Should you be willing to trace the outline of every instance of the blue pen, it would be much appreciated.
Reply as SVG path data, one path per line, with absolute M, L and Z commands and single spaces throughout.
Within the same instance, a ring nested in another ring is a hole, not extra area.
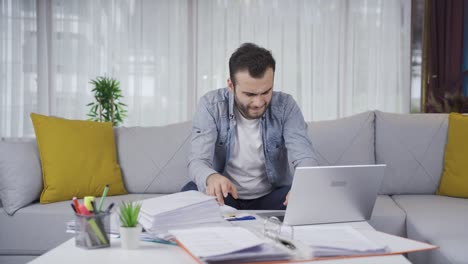
M 140 239 L 143 241 L 157 243 L 169 245 L 173 245 L 177 246 L 177 244 L 178 243 L 167 240 L 155 238 L 142 238 L 144 239 Z
M 253 220 L 257 219 L 253 216 L 249 216 L 251 215 L 247 216 L 243 216 L 241 217 L 229 218 L 225 220 L 232 221 L 238 221 L 249 220 Z
M 110 213 L 110 212 L 114 205 L 114 202 L 112 202 L 105 211 L 106 213 Z

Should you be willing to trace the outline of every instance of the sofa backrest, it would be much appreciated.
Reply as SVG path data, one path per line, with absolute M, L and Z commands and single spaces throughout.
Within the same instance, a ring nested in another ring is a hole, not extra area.
M 158 127 L 123 127 L 115 129 L 115 134 L 119 164 L 120 164 L 125 187 L 129 193 L 172 193 L 177 192 L 189 181 L 187 163 L 190 144 L 191 122 L 184 122 L 176 124 Z
M 448 114 L 393 114 L 376 111 L 367 112 L 336 120 L 309 122 L 308 129 L 320 165 L 388 164 L 380 194 L 433 194 L 437 189 L 442 172 L 445 148 L 447 138 Z M 171 193 L 179 191 L 185 183 L 189 182 L 187 161 L 190 145 L 191 121 L 160 127 L 124 127 L 115 129 L 115 135 L 119 162 L 126 188 L 131 193 Z M 35 164 L 38 158 L 37 148 L 31 148 L 32 153 L 13 157 L 27 164 Z M 22 173 L 30 177 L 36 177 L 40 182 L 41 178 L 40 166 L 36 167 L 35 173 Z M 25 142 L 17 145 L 18 148 L 35 146 L 35 142 Z M 26 166 L 16 166 L 20 169 L 26 170 Z M 0 164 L 5 164 L 6 158 Z M 8 162 L 8 167 L 13 163 Z
M 119 163 L 121 168 L 124 183 L 129 193 L 171 193 L 178 192 L 189 181 L 187 165 L 191 127 L 191 121 L 177 124 L 159 127 L 148 127 L 114 128 Z M 10 214 L 38 199 L 43 186 L 40 159 L 35 138 L 26 140 L 13 140 L 13 142 L 0 142 L 0 194 L 1 206 Z
M 381 164 L 387 164 L 384 180 L 380 192 L 382 194 L 434 194 L 438 186 L 443 168 L 445 147 L 447 140 L 448 114 L 397 114 L 375 111 L 376 117 L 376 163 Z
M 314 121 L 308 123 L 308 131 L 320 166 L 345 165 L 352 165 L 375 164 L 375 150 L 374 145 L 375 139 L 374 116 L 374 112 L 370 111 L 344 118 L 327 121 Z

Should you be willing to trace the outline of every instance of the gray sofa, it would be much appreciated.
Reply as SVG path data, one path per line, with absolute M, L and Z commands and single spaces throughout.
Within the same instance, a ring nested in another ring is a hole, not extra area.
M 468 227 L 468 200 L 434 195 L 443 170 L 444 149 L 447 139 L 448 116 L 444 114 L 394 114 L 375 111 L 331 121 L 309 122 L 309 130 L 320 165 L 383 164 L 388 166 L 370 222 L 377 230 L 434 244 L 440 246 L 438 250 L 409 254 L 408 258 L 414 263 L 468 263 Z M 134 200 L 176 192 L 189 180 L 187 176 L 186 159 L 189 147 L 190 122 L 161 127 L 139 128 L 116 128 L 115 133 L 119 159 L 125 184 L 130 195 L 109 197 L 107 201 Z M 44 205 L 36 202 L 18 210 L 12 215 L 8 215 L 3 209 L 0 215 L 0 263 L 23 263 L 51 249 L 71 237 L 65 230 L 65 222 L 73 218 L 68 201 Z M 34 141 L 16 143 L 0 142 L 0 149 L 8 147 L 10 154 L 6 157 L 0 154 L 0 174 L 5 160 L 12 159 L 19 160 L 24 159 L 23 163 L 37 163 L 38 159 L 37 149 Z M 14 150 L 29 145 L 29 155 Z M 40 177 L 40 166 L 33 177 Z

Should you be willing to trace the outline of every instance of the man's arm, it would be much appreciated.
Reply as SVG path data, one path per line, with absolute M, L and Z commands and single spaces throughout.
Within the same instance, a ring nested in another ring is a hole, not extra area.
M 197 185 L 199 191 L 206 193 L 211 196 L 216 196 L 217 200 L 220 205 L 224 204 L 224 198 L 227 197 L 228 193 L 231 193 L 234 198 L 238 199 L 236 187 L 225 177 L 213 169 L 213 158 L 216 140 L 218 135 L 216 124 L 214 117 L 207 108 L 207 104 L 206 99 L 202 98 L 197 108 L 192 124 L 191 151 L 190 150 L 188 169 L 189 167 L 189 176 Z
M 295 101 L 291 96 L 289 98 L 285 108 L 283 135 L 288 153 L 294 168 L 302 166 L 317 166 L 318 164 L 314 151 L 312 143 L 308 135 L 307 125 L 304 120 L 304 118 L 300 109 Z
M 213 115 L 208 111 L 206 99 L 202 97 L 199 103 L 195 114 L 192 123 L 191 147 L 188 166 L 189 172 L 189 176 L 197 185 L 199 191 L 206 192 L 207 176 L 218 173 L 213 168 L 213 159 L 215 144 L 217 137 L 217 128 Z
M 305 166 L 318 166 L 318 164 L 314 151 L 312 143 L 308 135 L 307 125 L 304 120 L 304 118 L 300 109 L 295 101 L 291 96 L 288 101 L 285 108 L 285 121 L 283 131 L 283 135 L 288 153 L 294 168 Z M 283 204 L 286 206 L 288 205 L 289 191 Z

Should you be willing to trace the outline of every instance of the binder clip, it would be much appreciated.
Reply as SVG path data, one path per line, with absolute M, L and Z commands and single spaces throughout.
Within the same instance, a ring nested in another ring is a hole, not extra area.
M 294 230 L 292 226 L 284 225 L 275 215 L 265 219 L 263 225 L 263 235 L 277 242 L 282 244 L 290 249 L 295 250 L 296 248 L 292 241 L 294 237 Z

